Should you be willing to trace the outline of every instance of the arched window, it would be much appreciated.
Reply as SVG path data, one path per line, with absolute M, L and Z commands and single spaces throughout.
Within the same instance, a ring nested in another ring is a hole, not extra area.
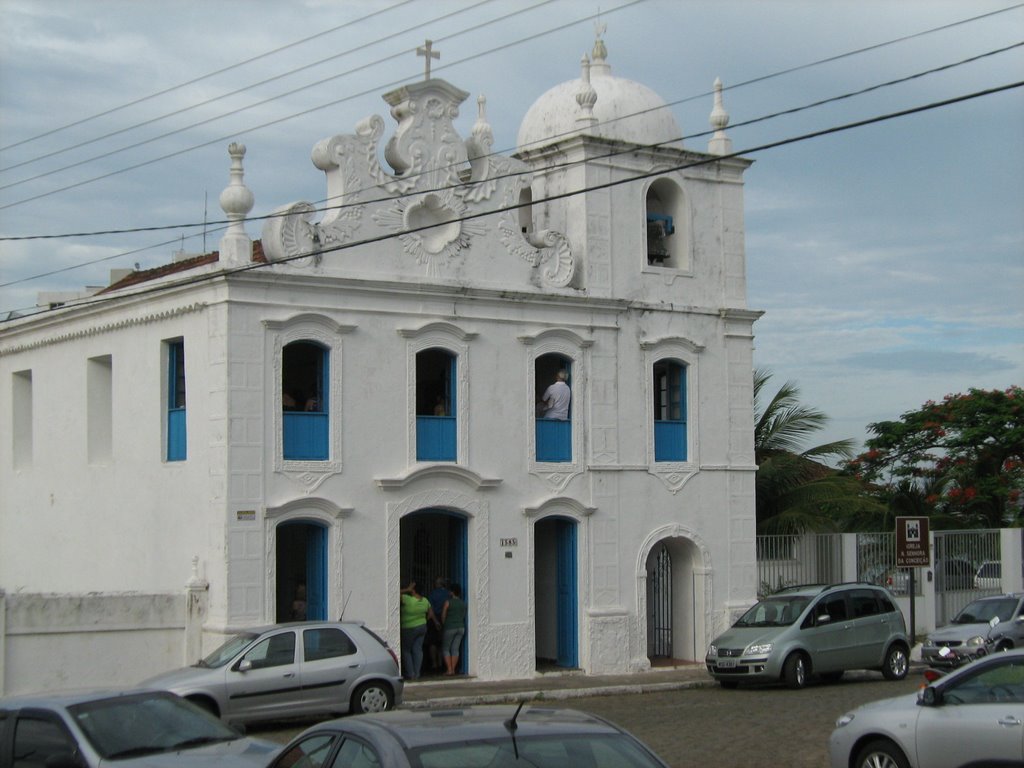
M 457 357 L 447 350 L 440 348 L 430 348 L 416 353 L 416 457 L 418 461 L 457 461 L 457 432 L 456 371 Z
M 572 462 L 572 412 L 571 389 L 572 360 L 556 352 L 538 356 L 535 361 L 535 375 L 536 411 L 535 428 L 536 462 Z
M 662 178 L 654 181 L 648 189 L 645 208 L 646 220 L 647 265 L 680 269 L 688 267 L 688 259 L 686 233 L 685 208 L 682 192 L 672 180 Z
M 655 462 L 679 462 L 687 460 L 686 378 L 686 366 L 675 360 L 660 360 L 653 365 L 653 384 L 654 446 Z
M 532 220 L 532 190 L 528 185 L 520 191 L 519 198 L 520 207 L 517 209 L 519 225 L 523 234 L 532 232 L 534 228 Z
M 318 343 L 307 341 L 295 341 L 283 347 L 282 363 L 283 455 L 284 460 L 329 460 L 329 351 Z

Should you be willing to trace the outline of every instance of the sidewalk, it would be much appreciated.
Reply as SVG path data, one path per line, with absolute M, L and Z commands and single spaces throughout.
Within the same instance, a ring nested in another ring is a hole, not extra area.
M 430 677 L 404 685 L 403 708 L 415 709 L 470 706 L 480 704 L 494 704 L 517 703 L 523 700 L 536 701 L 555 701 L 590 696 L 632 694 L 660 692 L 717 685 L 702 663 L 681 663 L 670 667 L 655 667 L 648 671 L 618 675 L 587 675 L 578 671 L 556 671 L 539 673 L 528 679 L 481 681 L 475 678 L 462 676 L 454 678 Z M 911 650 L 911 675 L 926 666 L 921 662 L 920 645 Z M 855 671 L 846 674 L 879 674 Z
M 459 677 L 452 679 L 431 677 L 405 685 L 403 707 L 413 709 L 433 707 L 452 707 L 482 704 L 517 703 L 522 700 L 541 701 L 552 701 L 589 696 L 657 692 L 715 685 L 703 663 L 653 669 L 632 674 L 614 675 L 586 675 L 580 672 L 561 672 L 539 673 L 531 678 L 512 680 L 480 681 L 470 677 Z

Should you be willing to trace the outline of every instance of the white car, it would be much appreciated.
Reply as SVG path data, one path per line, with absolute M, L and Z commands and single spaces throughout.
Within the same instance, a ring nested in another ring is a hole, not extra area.
M 1012 650 L 987 656 L 948 674 L 917 693 L 866 704 L 840 717 L 828 742 L 831 768 L 951 768 L 972 765 L 1024 765 L 1024 650 Z

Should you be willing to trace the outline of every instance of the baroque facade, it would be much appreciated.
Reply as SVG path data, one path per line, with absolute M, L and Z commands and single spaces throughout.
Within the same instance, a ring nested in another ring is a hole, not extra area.
M 46 633 L 47 600 L 92 594 L 116 605 L 123 595 L 166 595 L 203 585 L 202 644 L 207 651 L 230 629 L 288 619 L 296 588 L 306 587 L 310 618 L 358 618 L 398 647 L 400 582 L 412 576 L 427 590 L 437 576 L 462 585 L 469 605 L 465 671 L 482 678 L 524 677 L 554 666 L 603 673 L 643 670 L 661 658 L 700 660 L 708 642 L 756 593 L 751 327 L 759 314 L 746 306 L 742 176 L 750 161 L 732 155 L 718 86 L 707 152 L 687 149 L 672 113 L 651 89 L 613 74 L 600 38 L 577 78 L 544 92 L 523 119 L 514 156 L 495 155 L 482 96 L 470 136 L 461 137 L 452 122 L 470 94 L 430 76 L 383 95 L 397 124 L 383 147 L 387 124 L 377 115 L 314 145 L 311 162 L 326 175 L 326 202 L 280 205 L 254 244 L 245 226 L 255 198 L 244 182 L 244 146 L 232 144 L 230 180 L 220 202 L 231 224 L 217 252 L 126 276 L 92 298 L 0 325 L 0 404 L 12 430 L 0 448 L 0 595 L 35 595 L 34 633 Z M 546 419 L 538 403 L 561 371 L 572 391 L 569 419 Z M 119 674 L 156 673 L 127 664 Z

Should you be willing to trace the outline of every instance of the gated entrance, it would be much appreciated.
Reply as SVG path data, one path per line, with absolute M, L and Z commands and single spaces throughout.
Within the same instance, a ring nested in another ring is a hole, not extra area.
M 649 556 L 647 565 L 648 651 L 648 658 L 673 658 L 672 649 L 672 562 L 670 553 L 664 543 L 660 543 Z

